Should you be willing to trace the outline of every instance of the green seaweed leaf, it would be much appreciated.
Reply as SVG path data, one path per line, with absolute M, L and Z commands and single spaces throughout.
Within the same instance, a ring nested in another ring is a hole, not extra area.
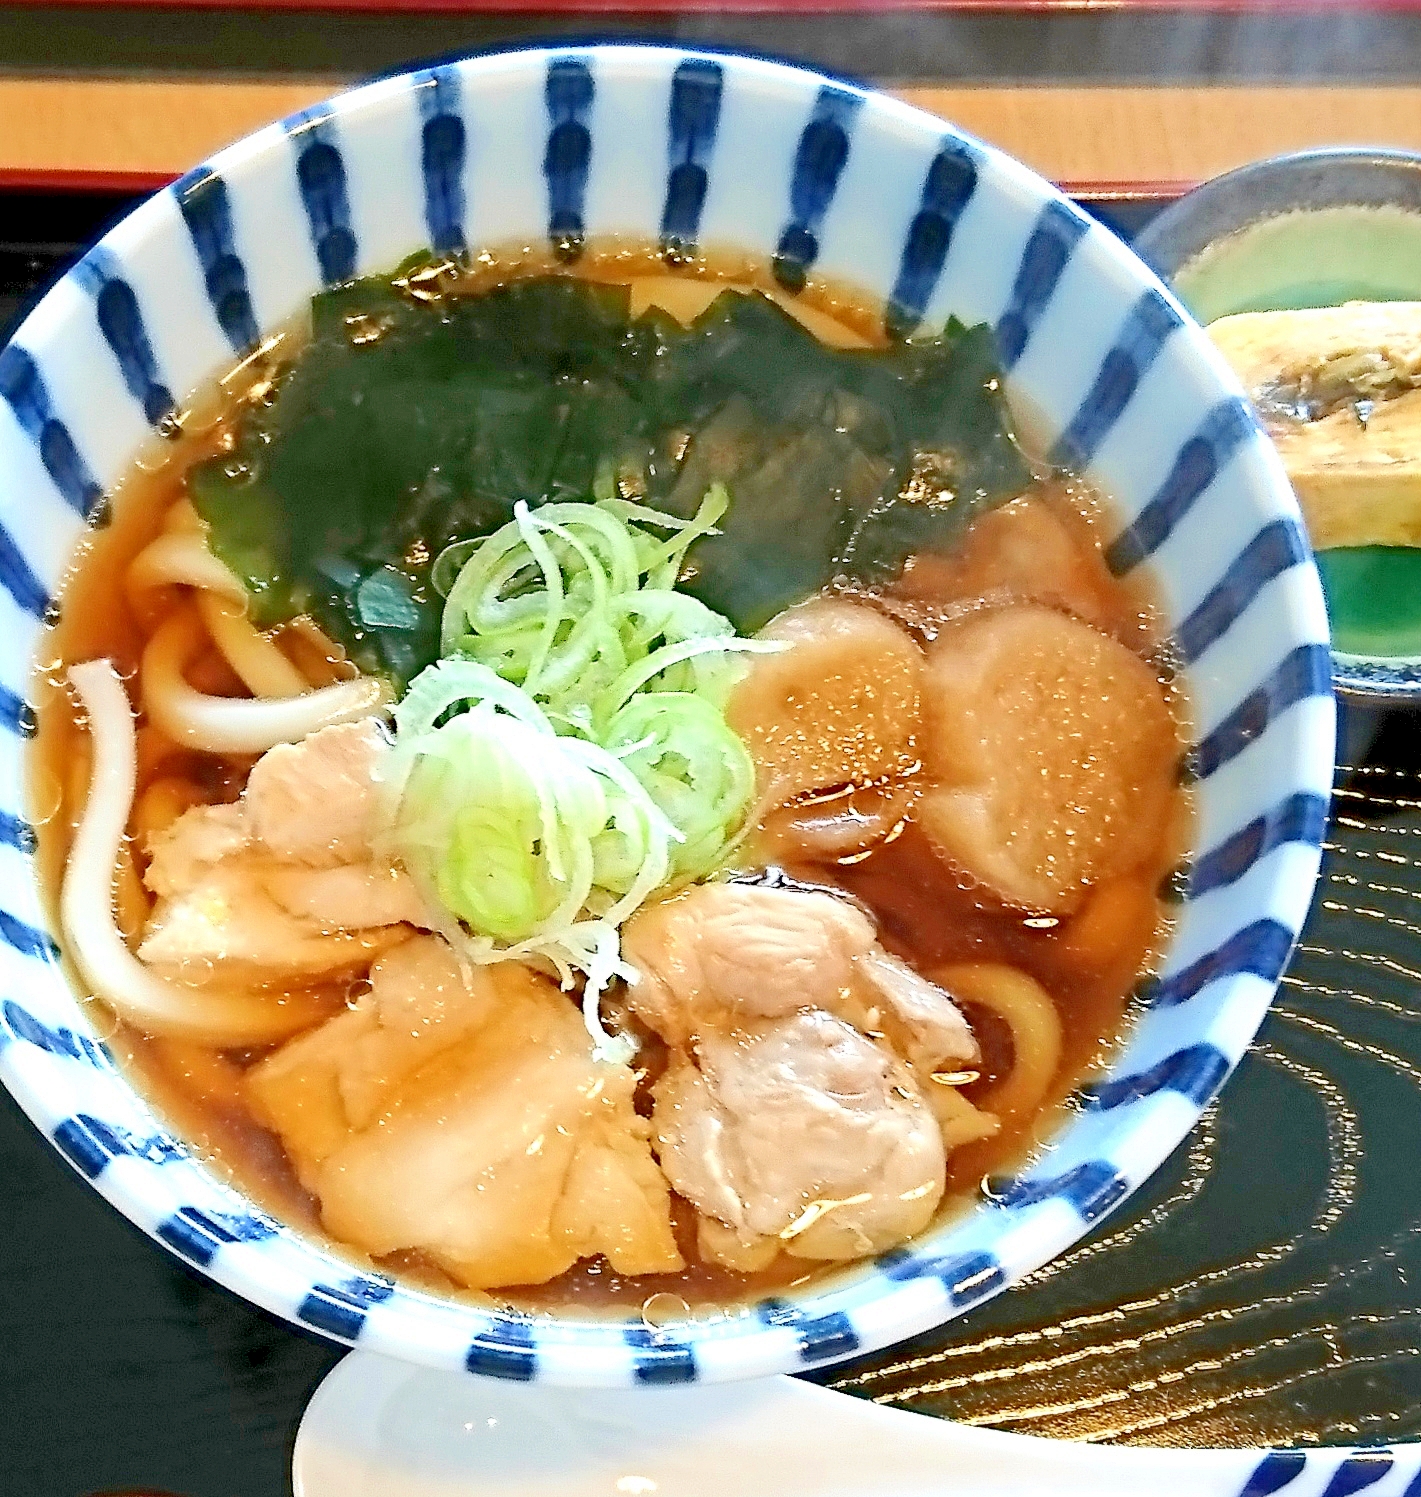
M 488 534 L 509 520 L 514 504 L 586 499 L 609 472 L 621 493 L 688 518 L 712 483 L 725 482 L 733 501 L 718 534 L 699 541 L 690 553 L 683 585 L 746 633 L 841 573 L 871 581 L 892 574 L 912 550 L 944 546 L 972 514 L 1021 490 L 1031 475 L 1012 434 L 990 330 L 950 325 L 940 340 L 866 352 L 831 351 L 767 297 L 726 291 L 687 329 L 658 312 L 631 319 L 627 289 L 548 275 L 475 296 L 412 293 L 409 279 L 358 281 L 314 298 L 311 340 L 262 402 L 242 409 L 232 450 L 195 467 L 187 480 L 194 505 L 210 526 L 213 549 L 248 585 L 255 621 L 266 626 L 308 611 L 366 668 L 405 682 L 437 656 L 439 599 L 430 583 L 429 564 L 450 542 Z

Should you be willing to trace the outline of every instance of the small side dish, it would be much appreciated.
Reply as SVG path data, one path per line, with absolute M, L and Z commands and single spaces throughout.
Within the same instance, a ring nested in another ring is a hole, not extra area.
M 1302 153 L 1253 163 L 1208 182 L 1167 209 L 1141 233 L 1138 245 L 1206 328 L 1241 380 L 1288 470 L 1305 517 L 1327 597 L 1338 691 L 1361 701 L 1421 697 L 1421 303 L 1421 158 L 1401 152 L 1338 149 Z

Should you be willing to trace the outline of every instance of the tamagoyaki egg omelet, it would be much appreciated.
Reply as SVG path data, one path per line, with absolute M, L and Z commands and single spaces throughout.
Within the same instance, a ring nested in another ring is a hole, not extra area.
M 1421 302 L 1352 302 L 1336 307 L 1235 314 L 1217 320 L 1207 329 L 1251 397 L 1287 468 L 1316 550 L 1348 546 L 1421 546 Z

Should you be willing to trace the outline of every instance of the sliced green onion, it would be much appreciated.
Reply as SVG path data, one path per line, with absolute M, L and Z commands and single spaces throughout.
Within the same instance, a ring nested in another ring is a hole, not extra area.
M 704 646 L 702 651 L 737 649 L 729 622 L 695 600 L 674 590 L 687 547 L 712 529 L 729 502 L 725 489 L 717 484 L 707 494 L 693 520 L 684 521 L 620 499 L 515 508 L 515 518 L 471 550 L 449 547 L 434 564 L 438 582 L 448 587 L 441 631 L 442 652 L 479 661 L 526 690 L 557 720 L 576 722 L 575 710 L 664 645 L 723 638 L 725 646 Z M 648 533 L 651 524 L 674 532 L 668 541 Z M 701 682 L 729 676 L 700 668 Z M 462 564 L 453 582 L 448 581 L 456 557 Z M 630 690 L 608 706 L 613 712 Z
M 738 638 L 728 620 L 675 588 L 689 545 L 712 530 L 730 502 L 723 487 L 713 487 L 689 522 L 616 497 L 610 468 L 598 477 L 596 503 L 518 504 L 512 521 L 486 539 L 449 546 L 434 563 L 433 584 L 446 599 L 442 627 L 444 658 L 418 676 L 395 712 L 396 743 L 386 787 L 389 841 L 424 890 L 452 917 L 448 937 L 473 962 L 542 956 L 569 986 L 579 972 L 585 976 L 584 1012 L 598 1057 L 626 1059 L 630 1042 L 607 1035 L 598 1012 L 601 992 L 614 976 L 633 976 L 620 959 L 618 926 L 657 890 L 715 870 L 740 832 L 754 793 L 754 767 L 746 747 L 725 722 L 723 709 L 744 651 L 779 648 Z
M 451 661 L 432 666 L 410 689 L 425 700 L 418 716 L 397 720 L 391 836 L 407 869 L 484 945 L 471 948 L 475 960 L 496 960 L 516 945 L 555 946 L 590 911 L 594 925 L 612 929 L 669 876 L 671 846 L 681 835 L 633 773 L 614 754 L 582 739 L 554 737 L 527 694 L 501 681 L 487 699 L 475 700 L 472 673 L 493 674 L 469 662 Z M 439 724 L 431 720 L 452 697 L 470 708 Z M 457 677 L 456 681 L 425 684 L 431 674 Z M 573 965 L 583 942 L 567 948 Z
M 648 693 L 633 697 L 612 719 L 604 738 L 605 748 L 618 755 L 683 838 L 672 850 L 672 873 L 677 878 L 696 878 L 713 870 L 738 826 L 754 791 L 754 765 L 744 743 L 726 724 L 718 708 L 692 693 Z

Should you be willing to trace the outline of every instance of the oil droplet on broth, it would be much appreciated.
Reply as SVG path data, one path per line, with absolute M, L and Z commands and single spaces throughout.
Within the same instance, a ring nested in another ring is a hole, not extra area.
M 41 763 L 35 767 L 31 777 L 29 803 L 29 820 L 33 826 L 45 826 L 58 815 L 63 805 L 64 789 L 59 777 L 47 764 Z
M 180 965 L 178 980 L 183 984 L 199 988 L 214 981 L 217 974 L 217 968 L 214 959 L 204 954 L 193 954 L 183 958 Z
M 691 1307 L 685 1299 L 678 1295 L 667 1292 L 659 1292 L 647 1298 L 643 1303 L 641 1311 L 643 1323 L 650 1329 L 656 1330 L 678 1322 L 683 1322 L 692 1318 Z
M 176 460 L 175 455 L 169 450 L 152 445 L 134 459 L 134 467 L 137 472 L 150 477 L 163 473 L 174 465 Z M 168 429 L 160 428 L 157 434 L 169 444 L 181 435 L 182 429 L 179 424 Z M 173 420 L 169 417 L 164 419 L 165 422 Z
M 188 1154 L 197 1162 L 204 1165 L 222 1167 L 224 1163 L 224 1157 L 221 1148 L 210 1132 L 204 1130 L 187 1136 L 184 1141 Z
M 80 1010 L 94 1038 L 100 1042 L 107 1042 L 115 1037 L 119 1029 L 119 1024 L 115 1015 L 106 1005 L 96 998 L 90 996 L 80 999 Z

